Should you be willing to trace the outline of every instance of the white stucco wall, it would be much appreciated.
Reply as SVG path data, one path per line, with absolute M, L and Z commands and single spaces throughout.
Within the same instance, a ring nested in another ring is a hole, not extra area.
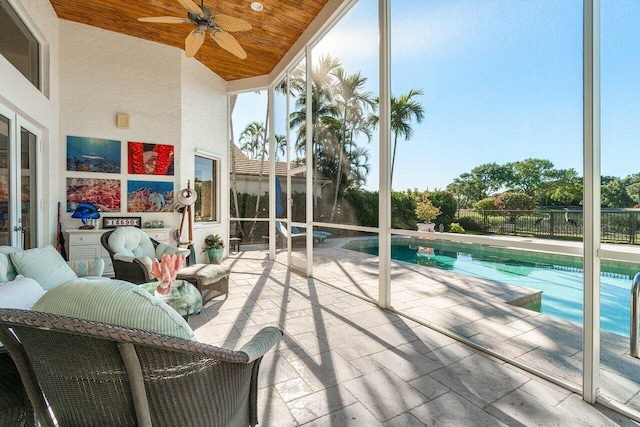
M 57 148 L 59 121 L 59 110 L 58 25 L 59 21 L 50 3 L 42 0 L 8 0 L 41 44 L 43 68 L 43 93 L 36 88 L 0 54 L 0 103 L 19 114 L 42 132 L 43 160 L 41 174 L 44 190 L 40 195 L 42 200 L 43 218 L 41 225 L 44 244 L 55 243 L 56 217 L 58 195 L 56 191 L 49 192 L 47 184 L 58 180 L 58 170 L 50 164 L 57 164 L 58 156 Z
M 142 216 L 142 221 L 163 220 L 169 227 L 176 228 L 179 221 L 177 213 L 128 213 L 126 203 L 127 180 L 173 181 L 175 190 L 179 184 L 176 176 L 129 175 L 127 171 L 127 141 L 174 145 L 178 151 L 181 140 L 181 77 L 180 58 L 182 50 L 69 21 L 60 20 L 60 136 L 59 140 L 60 156 L 58 167 L 62 172 L 58 183 L 60 200 L 66 203 L 66 177 L 81 177 L 121 179 L 121 211 L 102 215 L 117 216 Z M 69 135 L 121 141 L 121 174 L 66 172 L 66 140 Z M 120 129 L 116 127 L 116 113 L 130 114 L 130 129 Z M 64 214 L 64 227 L 77 228 L 80 220 L 70 219 L 70 214 Z
M 61 77 L 60 126 L 60 156 L 58 167 L 62 172 L 58 181 L 60 200 L 66 201 L 66 177 L 74 176 L 121 179 L 121 212 L 104 215 L 141 216 L 143 221 L 163 220 L 166 226 L 176 231 L 180 224 L 180 213 L 128 213 L 126 203 L 127 180 L 173 181 L 175 192 L 187 186 L 187 180 L 193 180 L 194 166 L 193 157 L 195 148 L 205 149 L 226 158 L 225 144 L 226 136 L 226 98 L 224 81 L 193 58 L 185 58 L 182 50 L 73 22 L 60 20 Z M 66 172 L 66 139 L 68 135 L 121 140 L 121 174 Z M 175 176 L 131 175 L 127 173 L 127 141 L 174 145 L 175 149 Z M 224 230 L 220 224 L 210 225 L 202 231 L 202 237 L 194 238 L 195 244 L 201 244 L 205 234 L 218 233 L 226 235 L 226 220 Z M 116 127 L 116 113 L 130 114 L 130 129 L 120 129 Z M 78 228 L 80 220 L 70 219 L 70 214 L 65 214 L 65 227 Z M 221 213 L 227 218 L 228 207 L 224 199 Z M 187 239 L 186 226 L 183 241 Z
M 182 144 L 180 152 L 180 174 L 181 188 L 185 188 L 189 179 L 193 186 L 194 170 L 194 156 L 196 149 L 219 157 L 218 184 L 219 197 L 218 216 L 219 220 L 215 223 L 194 224 L 194 241 L 199 262 L 206 262 L 206 254 L 201 251 L 206 234 L 219 234 L 226 240 L 228 233 L 229 190 L 228 186 L 227 135 L 227 99 L 225 91 L 225 82 L 197 61 L 191 58 L 187 58 L 182 55 Z M 185 231 L 183 239 L 188 237 Z

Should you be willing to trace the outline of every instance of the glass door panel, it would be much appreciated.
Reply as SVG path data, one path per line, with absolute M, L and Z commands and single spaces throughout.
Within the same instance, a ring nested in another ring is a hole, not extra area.
M 21 212 L 17 219 L 22 242 L 23 249 L 29 249 L 37 246 L 37 203 L 38 197 L 36 188 L 37 178 L 36 158 L 37 142 L 37 136 L 33 133 L 21 126 L 20 168 L 20 197 L 17 201 L 20 207 L 16 212 Z
M 10 236 L 9 232 L 10 228 L 9 213 L 10 174 L 9 169 L 10 164 L 9 160 L 10 134 L 9 129 L 11 124 L 9 119 L 0 113 L 0 245 L 10 245 Z
M 27 249 L 38 246 L 39 240 L 38 234 L 40 217 L 38 207 L 39 200 L 38 179 L 38 160 L 37 150 L 40 132 L 36 127 L 30 124 L 12 110 L 0 105 L 0 245 L 7 245 Z

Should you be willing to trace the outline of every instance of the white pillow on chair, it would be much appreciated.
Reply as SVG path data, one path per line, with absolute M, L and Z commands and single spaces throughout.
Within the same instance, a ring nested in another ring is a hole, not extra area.
M 19 275 L 12 281 L 0 283 L 0 308 L 13 308 L 27 310 L 44 295 L 46 291 L 33 279 Z

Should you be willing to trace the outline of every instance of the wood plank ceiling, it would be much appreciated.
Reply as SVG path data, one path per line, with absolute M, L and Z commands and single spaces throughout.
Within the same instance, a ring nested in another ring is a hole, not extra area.
M 229 81 L 269 74 L 329 0 L 261 0 L 265 10 L 258 12 L 251 9 L 251 1 L 217 0 L 204 0 L 204 5 L 214 12 L 221 13 L 246 20 L 253 25 L 253 29 L 248 32 L 238 32 L 232 33 L 248 55 L 247 59 L 242 60 L 219 47 L 209 36 L 194 57 L 225 80 Z M 136 18 L 143 17 L 168 16 L 187 17 L 187 13 L 177 0 L 50 0 L 59 18 L 77 22 L 128 35 L 184 49 L 185 38 L 195 27 L 191 24 L 163 24 L 139 22 Z M 199 6 L 201 0 L 194 0 Z

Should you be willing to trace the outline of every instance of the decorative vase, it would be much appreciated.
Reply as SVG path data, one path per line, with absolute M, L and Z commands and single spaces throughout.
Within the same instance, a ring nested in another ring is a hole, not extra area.
M 224 249 L 208 249 L 207 252 L 209 263 L 218 264 L 220 264 L 222 260 L 223 250 Z
M 435 223 L 426 222 L 424 223 L 418 223 L 417 226 L 419 231 L 432 232 L 436 231 L 435 230 Z

